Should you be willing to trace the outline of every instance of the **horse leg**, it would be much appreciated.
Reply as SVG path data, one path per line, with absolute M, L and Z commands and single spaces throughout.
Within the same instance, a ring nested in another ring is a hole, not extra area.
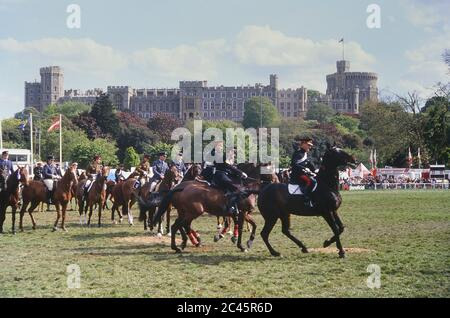
M 247 242 L 247 247 L 249 250 L 252 246 L 256 235 L 256 229 L 257 227 L 255 222 L 251 215 L 248 213 L 245 214 L 245 219 L 247 223 L 247 225 L 251 225 L 251 232 L 249 240 Z
M 67 203 L 63 203 L 62 206 L 62 220 L 61 227 L 63 231 L 67 232 L 67 229 L 65 227 L 65 220 L 67 207 Z
M 133 226 L 133 216 L 131 212 L 131 201 L 129 201 L 125 204 L 127 205 L 126 210 L 127 208 L 128 215 L 127 213 L 128 217 L 129 225 L 132 226 Z
M 166 228 L 167 236 L 170 236 L 170 214 L 171 210 L 170 207 L 166 213 L 167 217 L 166 224 Z
M 329 246 L 332 242 L 336 241 L 336 247 L 337 247 L 339 251 L 339 255 L 340 259 L 345 257 L 345 252 L 340 241 L 340 231 L 338 226 L 331 213 L 326 215 L 324 215 L 324 217 L 326 221 L 332 230 L 334 235 L 329 241 L 325 241 L 324 243 L 324 247 Z
M 101 227 L 101 217 L 103 206 L 102 202 L 99 202 L 98 207 L 98 227 Z
M 3 225 L 5 220 L 6 214 L 6 208 L 5 208 L 1 206 L 0 207 L 0 234 L 4 233 L 3 232 Z
M 290 220 L 289 215 L 285 215 L 285 214 L 281 216 L 282 229 L 282 233 L 285 235 L 300 247 L 303 253 L 308 253 L 308 251 L 305 245 L 299 240 L 295 237 L 294 237 L 290 231 Z
M 246 250 L 242 245 L 243 224 L 244 222 L 245 216 L 245 212 L 243 211 L 242 210 L 239 214 L 238 219 L 238 230 L 237 247 L 243 252 L 247 251 Z
M 265 223 L 263 228 L 260 234 L 263 240 L 272 256 L 276 256 L 277 257 L 281 255 L 280 253 L 273 249 L 273 248 L 269 242 L 269 235 L 276 223 L 277 223 L 278 217 L 273 217 L 265 219 Z
M 180 232 L 182 237 L 182 241 L 181 248 L 183 250 L 185 249 L 187 245 L 188 235 L 186 234 L 188 231 L 187 225 L 183 226 L 185 227 L 180 227 Z
M 177 253 L 181 253 L 181 249 L 180 248 L 176 246 L 176 239 L 175 241 L 177 231 L 179 230 L 182 224 L 182 220 L 181 218 L 177 218 L 171 228 L 171 248 Z
M 345 226 L 340 218 L 340 217 L 337 212 L 338 211 L 333 211 L 333 216 L 337 225 L 339 229 L 340 234 L 342 234 L 344 230 Z
M 220 223 L 220 218 L 221 217 L 217 216 L 217 228 L 218 230 L 222 229 L 222 226 L 223 228 L 221 221 Z
M 89 204 L 89 212 L 87 225 L 88 227 L 90 226 L 91 218 L 92 217 L 94 204 Z
M 17 207 L 15 206 L 16 205 L 12 206 L 12 233 L 15 234 L 16 234 L 15 226 L 16 214 Z
M 55 222 L 54 224 L 53 231 L 57 231 L 57 225 L 59 221 L 60 217 L 61 219 L 60 205 L 58 204 L 55 205 L 57 213 L 57 217 Z
M 34 219 L 33 213 L 35 210 L 39 205 L 40 204 L 39 201 L 34 201 L 36 202 L 33 202 L 28 210 L 33 226 L 33 230 L 37 229 L 36 228 L 36 223 Z M 25 214 L 25 209 L 23 210 L 23 214 L 21 210 L 20 230 L 23 231 L 22 223 L 24 212 Z M 25 208 L 28 206 L 28 202 L 22 206 L 24 207 Z

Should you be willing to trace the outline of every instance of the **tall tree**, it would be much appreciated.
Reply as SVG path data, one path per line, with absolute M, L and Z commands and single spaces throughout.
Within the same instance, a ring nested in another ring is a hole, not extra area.
M 321 103 L 317 103 L 308 108 L 306 115 L 306 119 L 311 120 L 316 120 L 320 123 L 325 123 L 330 121 L 333 116 L 334 116 L 335 112 L 332 108 L 327 105 Z
M 276 107 L 272 104 L 271 100 L 266 97 L 253 97 L 245 103 L 244 108 L 245 109 L 244 113 L 243 124 L 244 128 L 250 128 L 248 127 L 259 128 L 261 125 L 261 112 L 262 114 L 262 127 L 269 128 L 274 127 L 278 127 L 280 122 L 280 116 L 278 111 Z
M 119 121 L 115 113 L 113 104 L 112 103 L 107 95 L 103 93 L 97 98 L 95 103 L 91 110 L 90 115 L 94 118 L 98 125 L 105 134 L 108 134 L 114 137 L 117 137 L 119 133 L 118 129 L 119 125 Z
M 168 143 L 172 142 L 171 139 L 171 134 L 176 128 L 183 127 L 183 123 L 178 119 L 173 117 L 168 114 L 164 113 L 158 113 L 148 120 L 147 127 L 160 137 L 161 141 Z
M 124 165 L 127 170 L 129 170 L 132 168 L 130 167 L 135 167 L 139 165 L 140 161 L 140 159 L 139 155 L 133 147 L 128 147 L 125 152 Z

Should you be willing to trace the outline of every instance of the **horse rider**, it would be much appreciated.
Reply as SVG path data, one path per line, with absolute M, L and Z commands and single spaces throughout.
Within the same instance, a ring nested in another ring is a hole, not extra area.
M 118 165 L 116 170 L 115 173 L 115 181 L 117 185 L 120 182 L 125 180 L 125 178 L 123 174 L 124 169 L 124 165 L 123 164 L 119 164 L 121 165 Z
M 100 174 L 101 173 L 102 165 L 101 166 L 102 159 L 100 155 L 95 155 L 86 170 L 86 177 L 88 178 L 85 185 L 84 190 L 84 196 L 86 197 L 91 187 L 91 186 L 96 179 L 99 173 Z
M 150 160 L 151 158 L 149 154 L 144 154 L 143 160 L 142 160 L 140 164 L 136 169 L 136 171 L 140 174 L 141 178 L 139 179 L 139 183 L 137 183 L 138 187 L 142 187 L 146 182 L 147 181 L 150 174 L 150 169 L 152 168 L 150 164 Z
M 0 192 L 4 190 L 6 190 L 6 181 L 9 176 L 10 175 L 14 173 L 13 165 L 12 163 L 9 159 L 9 152 L 7 151 L 3 151 L 2 154 L 0 161 Z
M 232 165 L 232 161 L 226 160 L 231 158 L 229 154 L 228 156 L 223 153 L 223 159 L 218 161 L 214 160 L 213 173 L 213 183 L 223 190 L 224 190 L 226 199 L 228 198 L 227 202 L 226 211 L 230 211 L 236 219 L 239 212 L 236 206 L 240 199 L 241 199 L 241 195 L 245 194 L 245 191 L 241 191 L 238 187 L 233 184 L 230 177 L 236 177 L 245 179 L 249 176 L 240 170 Z M 223 141 L 216 142 L 216 146 L 211 152 L 211 156 L 216 157 L 216 148 L 219 155 L 223 150 Z
M 151 182 L 150 191 L 152 193 L 155 189 L 157 184 L 164 179 L 164 176 L 168 169 L 169 171 L 169 167 L 165 160 L 167 159 L 167 153 L 163 151 L 158 153 L 159 159 L 154 162 L 153 162 L 152 166 L 153 176 L 150 181 Z
M 314 165 L 309 161 L 308 154 L 313 146 L 313 140 L 309 137 L 305 137 L 297 140 L 293 143 L 294 152 L 292 156 L 291 163 L 291 167 L 292 171 L 290 175 L 290 183 L 299 185 L 304 196 L 305 206 L 309 207 L 313 207 L 313 203 L 310 197 L 310 195 L 317 183 L 315 179 L 316 175 Z
M 44 183 L 47 188 L 47 203 L 49 204 L 53 204 L 52 200 L 54 192 L 56 187 L 55 184 L 61 177 L 58 175 L 54 161 L 55 161 L 55 157 L 51 155 L 47 157 L 47 162 L 43 169 L 43 175 Z
M 33 170 L 34 177 L 33 178 L 34 181 L 42 181 L 43 179 L 43 169 L 42 162 L 38 162 L 36 167 Z
M 182 179 L 187 171 L 187 168 L 184 162 L 183 157 L 183 153 L 181 152 L 179 152 L 174 161 L 174 164 L 180 175 Z

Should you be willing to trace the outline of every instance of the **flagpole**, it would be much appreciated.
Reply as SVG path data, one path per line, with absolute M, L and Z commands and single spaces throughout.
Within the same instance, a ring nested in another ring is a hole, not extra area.
M 2 120 L 0 120 L 0 148 L 3 152 L 3 139 L 2 124 Z
M 60 119 L 59 117 L 60 123 L 60 132 L 59 136 L 60 146 L 60 153 L 59 157 L 60 161 L 60 167 L 64 166 L 63 165 L 62 160 L 62 116 L 60 113 Z
M 33 116 L 31 112 L 30 112 L 29 116 L 30 124 L 30 140 L 31 154 L 30 158 L 31 164 L 31 173 L 33 172 L 34 158 L 34 153 L 33 136 Z

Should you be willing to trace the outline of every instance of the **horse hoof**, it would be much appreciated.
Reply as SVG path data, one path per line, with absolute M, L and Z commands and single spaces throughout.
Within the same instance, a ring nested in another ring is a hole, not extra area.
M 166 234 L 166 236 L 171 237 L 172 234 L 169 232 Z
M 282 255 L 278 252 L 275 251 L 270 254 L 275 257 L 279 257 Z
M 325 240 L 323 244 L 324 249 L 325 248 L 329 246 L 330 246 L 331 243 L 327 240 Z
M 16 235 L 16 231 L 15 230 L 11 232 L 13 233 L 11 234 Z
M 219 230 L 222 229 L 222 225 L 218 225 L 216 228 Z
M 161 233 L 157 233 L 156 237 L 157 236 L 159 238 L 161 238 L 163 235 Z
M 119 223 L 122 223 L 123 221 L 123 219 L 121 217 L 119 220 Z
M 68 230 L 64 227 L 61 229 L 65 232 L 68 232 Z
M 56 226 L 54 226 L 52 230 L 52 232 L 56 232 L 58 230 Z
M 237 237 L 233 236 L 231 238 L 231 242 L 234 244 L 236 244 L 237 240 Z
M 246 244 L 248 249 L 251 249 L 253 244 L 253 240 L 248 240 Z
M 301 249 L 302 253 L 306 253 L 304 254 L 309 253 L 308 249 L 306 247 Z
M 182 252 L 183 251 L 179 248 L 176 248 L 175 251 L 176 254 L 181 254 Z
M 344 252 L 340 253 L 342 252 L 339 252 L 339 258 L 345 258 L 345 253 Z
M 33 226 L 32 229 L 35 230 L 36 230 L 36 226 Z M 22 231 L 23 231 L 23 230 L 22 229 Z

